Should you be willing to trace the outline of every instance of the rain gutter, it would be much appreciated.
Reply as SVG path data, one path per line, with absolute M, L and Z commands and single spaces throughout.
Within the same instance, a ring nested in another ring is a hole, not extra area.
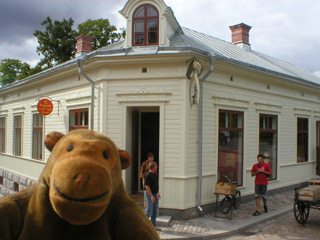
M 210 63 L 210 68 L 206 74 L 200 79 L 200 91 L 199 112 L 199 135 L 198 156 L 198 160 L 199 158 L 198 165 L 198 189 L 197 198 L 198 196 L 197 203 L 197 207 L 199 210 L 201 215 L 204 211 L 201 205 L 202 184 L 202 176 L 203 170 L 202 172 L 203 154 L 203 104 L 203 83 L 206 79 L 214 70 L 214 64 L 215 60 L 214 55 L 210 53 L 209 57 Z
M 88 80 L 91 84 L 91 100 L 90 117 L 90 129 L 93 130 L 94 130 L 94 100 L 95 82 L 93 80 L 84 73 L 83 74 L 82 68 L 85 61 L 86 59 L 87 61 L 88 57 L 89 56 L 85 55 L 84 56 L 77 60 L 78 68 L 78 73 Z

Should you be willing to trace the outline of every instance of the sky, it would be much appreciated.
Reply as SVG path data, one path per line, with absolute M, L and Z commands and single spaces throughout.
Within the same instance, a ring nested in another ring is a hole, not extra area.
M 165 0 L 166 5 L 172 9 L 180 25 L 226 41 L 231 42 L 231 33 L 229 26 L 244 23 L 252 27 L 249 34 L 251 49 L 302 67 L 320 78 L 320 0 L 314 0 Z M 61 20 L 71 18 L 75 21 L 74 28 L 88 19 L 106 18 L 119 29 L 126 26 L 126 21 L 119 12 L 124 6 L 127 0 L 20 0 L 0 0 L 0 60 L 7 58 L 20 60 L 34 66 L 41 58 L 36 51 L 38 45 L 37 40 L 32 34 L 37 30 L 45 30 L 41 23 L 48 15 L 53 20 Z

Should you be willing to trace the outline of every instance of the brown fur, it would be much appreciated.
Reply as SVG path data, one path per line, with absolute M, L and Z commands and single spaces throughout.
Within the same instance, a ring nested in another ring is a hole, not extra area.
M 56 132 L 49 133 L 45 139 L 45 143 L 51 154 L 37 184 L 17 193 L 0 198 L 0 228 L 1 240 L 68 240 L 73 239 L 82 240 L 135 239 L 160 239 L 151 223 L 142 210 L 128 196 L 125 191 L 120 171 L 130 165 L 130 155 L 124 150 L 119 150 L 113 142 L 106 136 L 97 132 L 88 130 L 75 130 L 66 135 Z

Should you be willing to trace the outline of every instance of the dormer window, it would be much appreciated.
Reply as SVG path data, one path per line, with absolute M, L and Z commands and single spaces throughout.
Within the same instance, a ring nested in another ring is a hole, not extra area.
M 133 15 L 133 46 L 153 45 L 157 45 L 158 44 L 159 34 L 159 15 L 157 9 L 153 6 L 149 4 L 144 4 L 136 9 Z

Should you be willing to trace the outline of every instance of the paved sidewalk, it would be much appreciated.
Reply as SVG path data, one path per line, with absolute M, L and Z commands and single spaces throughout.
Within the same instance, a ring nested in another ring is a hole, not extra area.
M 237 232 L 242 231 L 259 223 L 280 216 L 289 211 L 293 211 L 294 197 L 294 190 L 290 189 L 279 193 L 270 194 L 267 204 L 269 209 L 269 213 L 264 213 L 262 208 L 262 214 L 258 216 L 251 216 L 255 211 L 255 202 L 253 198 L 247 202 L 242 203 L 239 209 L 233 210 L 232 220 L 225 218 L 215 217 L 215 212 L 206 214 L 198 218 L 187 220 L 172 220 L 169 226 L 161 226 L 157 228 L 161 239 L 211 239 L 219 236 L 219 237 L 233 234 Z M 220 211 L 217 215 L 220 216 L 225 217 Z M 263 205 L 262 200 L 261 203 Z

